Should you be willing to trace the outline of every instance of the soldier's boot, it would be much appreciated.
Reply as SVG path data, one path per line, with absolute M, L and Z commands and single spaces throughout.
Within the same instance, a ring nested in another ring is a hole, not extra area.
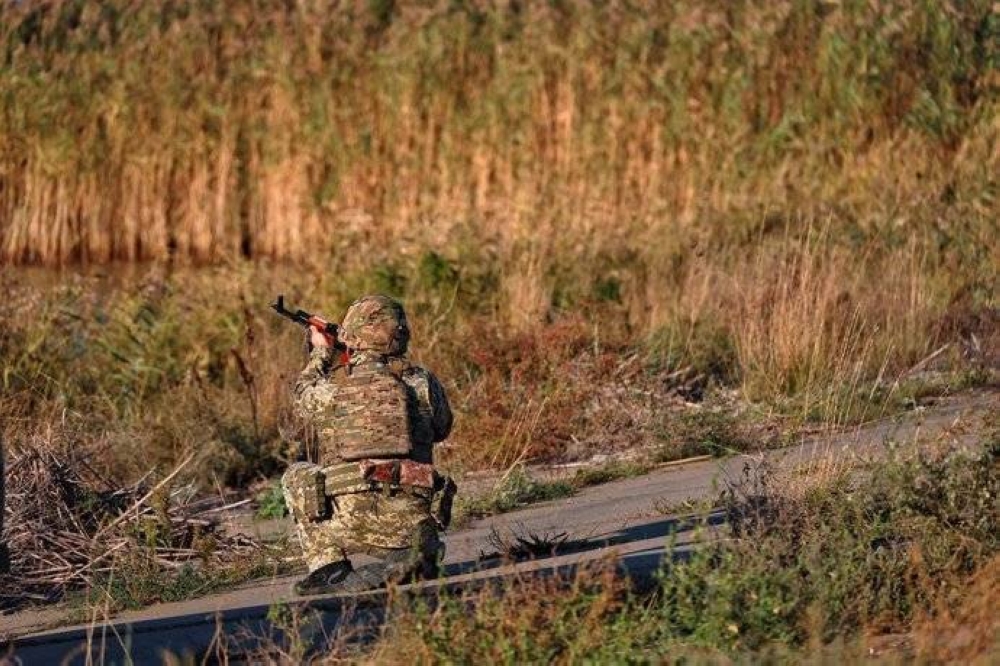
M 353 594 L 382 588 L 390 584 L 401 584 L 435 577 L 437 569 L 436 557 L 431 563 L 424 557 L 414 558 L 410 549 L 400 549 L 389 553 L 380 562 L 363 565 L 351 571 L 340 581 L 324 589 L 324 593 L 337 594 Z
M 382 561 L 357 568 L 357 574 L 372 588 L 385 586 L 390 583 L 401 584 L 434 578 L 438 575 L 439 562 L 444 552 L 444 545 L 440 540 L 437 530 L 430 522 L 418 527 L 414 532 L 413 544 L 409 548 L 397 549 L 386 549 L 376 555 Z
M 298 595 L 303 596 L 331 593 L 339 591 L 339 586 L 354 573 L 350 560 L 344 559 L 327 564 L 310 573 L 307 577 L 297 582 L 294 586 L 294 590 Z
M 357 593 L 384 587 L 389 584 L 403 584 L 418 580 L 431 579 L 438 575 L 438 563 L 443 556 L 444 546 L 433 523 L 428 522 L 417 527 L 414 531 L 411 546 L 407 548 L 393 549 L 372 548 L 367 550 L 369 554 L 379 558 L 379 562 L 359 566 L 337 585 L 334 591 L 340 593 Z
M 298 594 L 352 594 L 381 588 L 391 583 L 398 584 L 437 577 L 438 564 L 445 551 L 433 523 L 427 523 L 415 528 L 411 547 L 396 549 L 370 548 L 365 551 L 378 558 L 379 562 L 352 568 L 348 562 L 346 571 L 331 570 L 335 575 L 326 573 L 327 568 L 339 564 L 327 565 L 310 575 L 302 584 L 315 576 L 321 580 L 307 588 L 317 591 L 302 592 L 296 587 Z
M 388 583 L 399 583 L 404 582 L 412 577 L 415 570 L 419 568 L 419 563 L 414 561 L 412 548 L 402 548 L 397 550 L 382 551 L 376 555 L 382 559 L 371 564 L 364 564 L 350 571 L 342 578 L 336 582 L 323 587 L 323 592 L 329 594 L 356 594 L 385 587 Z
M 412 549 L 399 549 L 380 554 L 381 558 L 379 562 L 359 566 L 345 587 L 349 587 L 351 592 L 356 592 L 381 588 L 391 584 L 400 584 L 408 582 L 414 578 L 421 565 L 419 558 L 414 558 Z
M 415 580 L 427 580 L 436 578 L 442 574 L 442 563 L 444 559 L 446 549 L 445 545 L 440 539 L 436 539 L 433 543 L 426 544 L 424 549 L 419 567 L 415 573 Z

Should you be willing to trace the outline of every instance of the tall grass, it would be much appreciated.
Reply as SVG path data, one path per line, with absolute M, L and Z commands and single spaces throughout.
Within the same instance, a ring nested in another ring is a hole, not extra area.
M 989 0 L 962 2 L 825 3 L 812 0 L 608 3 L 346 2 L 331 10 L 328 2 L 261 0 L 225 3 L 62 0 L 44 3 L 4 3 L 0 11 L 0 255 L 6 263 L 167 259 L 215 260 L 237 256 L 278 257 L 445 246 L 463 233 L 496 245 L 516 272 L 538 281 L 537 258 L 620 260 L 623 253 L 653 244 L 656 260 L 670 259 L 700 238 L 752 234 L 764 216 L 831 210 L 862 232 L 896 229 L 904 235 L 930 220 L 919 211 L 944 197 L 981 207 L 996 165 L 995 18 Z M 940 222 L 949 234 L 970 222 L 949 216 Z M 537 302 L 536 287 L 526 282 L 519 296 Z
M 73 423 L 124 465 L 167 463 L 197 449 L 200 469 L 235 482 L 275 469 L 290 376 L 299 361 L 296 335 L 260 318 L 273 291 L 335 318 L 358 292 L 381 291 L 404 298 L 415 329 L 414 352 L 445 379 L 460 416 L 452 455 L 478 467 L 580 454 L 676 431 L 663 421 L 670 378 L 682 377 L 695 393 L 723 384 L 778 412 L 835 422 L 876 417 L 895 381 L 946 344 L 945 367 L 997 365 L 998 159 L 996 16 L 989 1 L 888 3 L 795 1 L 546 3 L 393 2 L 234 1 L 0 3 L 0 284 L 9 297 L 0 304 L 0 414 L 11 434 L 37 423 Z M 34 274 L 14 264 L 92 264 L 114 260 L 156 260 L 128 275 Z M 199 271 L 176 270 L 183 263 L 212 263 Z

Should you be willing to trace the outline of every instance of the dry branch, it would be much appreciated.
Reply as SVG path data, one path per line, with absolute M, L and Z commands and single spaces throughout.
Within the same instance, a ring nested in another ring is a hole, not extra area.
M 7 476 L 6 537 L 12 552 L 10 574 L 0 578 L 0 607 L 20 603 L 28 599 L 56 599 L 69 590 L 91 588 L 97 578 L 112 571 L 121 555 L 141 553 L 153 564 L 167 570 L 177 570 L 187 564 L 232 564 L 259 550 L 259 544 L 244 535 L 227 536 L 220 531 L 217 519 L 220 507 L 192 497 L 186 487 L 168 492 L 170 483 L 174 481 L 184 463 L 152 487 L 142 482 L 117 490 L 82 464 L 81 455 L 67 446 L 58 446 L 49 438 L 37 437 L 11 453 Z M 210 541 L 210 549 L 200 546 Z

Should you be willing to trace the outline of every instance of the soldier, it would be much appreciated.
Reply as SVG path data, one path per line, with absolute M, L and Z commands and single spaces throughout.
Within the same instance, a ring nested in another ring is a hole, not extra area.
M 310 575 L 295 585 L 296 592 L 303 595 L 331 592 L 354 592 L 435 574 L 443 548 L 438 533 L 447 526 L 456 485 L 449 479 L 434 472 L 432 446 L 444 440 L 451 430 L 452 416 L 443 387 L 432 373 L 409 363 L 405 356 L 410 335 L 402 304 L 384 295 L 363 296 L 349 307 L 336 340 L 316 327 L 310 327 L 310 357 L 294 388 L 296 414 L 311 430 L 318 447 L 318 464 L 300 462 L 292 464 L 282 478 L 285 499 L 297 527 Z M 361 552 L 379 559 L 378 563 L 354 568 L 349 557 Z M 338 341 L 347 349 L 342 354 L 334 347 Z

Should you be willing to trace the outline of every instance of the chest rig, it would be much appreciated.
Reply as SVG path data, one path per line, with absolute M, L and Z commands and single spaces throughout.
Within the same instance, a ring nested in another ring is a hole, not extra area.
M 412 399 L 407 386 L 390 365 L 378 359 L 365 359 L 358 363 L 339 366 L 331 371 L 328 386 L 330 393 L 325 412 L 319 420 L 319 437 L 322 444 L 321 456 L 326 465 L 336 460 L 352 461 L 370 458 L 396 458 L 410 456 L 412 449 L 410 415 Z

